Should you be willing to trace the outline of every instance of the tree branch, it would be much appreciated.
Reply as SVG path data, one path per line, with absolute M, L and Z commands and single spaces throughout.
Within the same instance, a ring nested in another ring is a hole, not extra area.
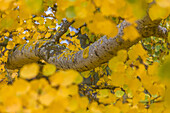
M 54 38 L 56 42 L 59 43 L 59 39 L 63 34 L 67 32 L 68 28 L 76 21 L 74 20 L 71 22 L 66 21 L 68 20 L 63 20 L 63 25 L 61 27 L 53 37 L 53 40 Z
M 167 30 L 159 25 L 159 24 L 161 20 L 158 20 L 152 21 L 148 15 L 142 19 L 137 21 L 137 26 L 136 28 L 141 35 L 142 36 L 133 41 L 129 41 L 129 40 L 126 41 L 122 39 L 123 34 L 123 30 L 125 27 L 130 25 L 130 23 L 123 21 L 120 26 L 118 34 L 114 37 L 112 38 L 108 38 L 105 36 L 102 37 L 91 45 L 84 49 L 77 52 L 72 51 L 72 52 L 65 48 L 61 46 L 55 44 L 55 42 L 53 41 L 47 40 L 49 41 L 40 40 L 38 43 L 34 44 L 26 44 L 21 46 L 9 54 L 8 61 L 6 65 L 8 69 L 11 69 L 20 68 L 25 64 L 37 61 L 41 59 L 42 59 L 49 63 L 54 64 L 56 65 L 57 69 L 73 69 L 79 71 L 84 71 L 92 69 L 106 62 L 116 55 L 119 50 L 123 49 L 127 49 L 133 45 L 137 43 L 143 38 L 151 36 L 155 36 L 160 37 L 167 38 Z M 82 55 L 86 52 L 88 53 L 86 57 Z

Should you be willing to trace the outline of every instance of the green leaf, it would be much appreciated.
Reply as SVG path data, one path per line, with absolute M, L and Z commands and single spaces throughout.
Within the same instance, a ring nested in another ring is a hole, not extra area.
M 43 0 L 25 0 L 26 5 L 32 10 L 32 13 L 36 13 L 40 11 L 44 11 L 41 9 L 43 9 L 42 5 L 43 7 L 42 3 L 43 5 Z
M 132 4 L 137 2 L 139 0 L 128 0 L 126 1 Z
M 158 73 L 161 78 L 165 79 L 170 78 L 170 56 L 168 56 L 166 60 L 162 66 L 160 67 L 159 72 L 160 73 Z
M 67 8 L 66 11 L 66 15 L 68 18 L 72 18 L 76 16 L 75 10 L 74 6 L 71 6 Z
M 116 97 L 117 97 L 121 98 L 124 94 L 124 92 L 120 90 L 117 90 L 115 93 Z

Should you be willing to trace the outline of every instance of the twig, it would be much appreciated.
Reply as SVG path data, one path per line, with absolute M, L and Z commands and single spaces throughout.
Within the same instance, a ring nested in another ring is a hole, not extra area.
M 7 46 L 7 43 L 0 43 L 0 46 L 4 46 L 3 47 Z
M 4 67 L 7 73 L 7 77 L 8 81 L 7 80 L 8 84 L 12 84 L 13 82 L 12 78 L 7 68 L 5 67 L 7 66 Z
M 76 21 L 74 20 L 71 22 L 66 21 L 68 20 L 63 20 L 63 24 L 59 30 L 57 32 L 52 38 L 55 39 L 56 42 L 59 43 L 59 39 L 63 34 L 67 32 L 68 28 Z
M 87 26 L 86 22 L 85 24 L 81 25 L 79 28 L 75 29 L 79 31 L 73 35 L 70 35 L 70 33 L 65 36 L 70 37 L 74 37 L 80 34 L 81 34 L 81 28 L 85 26 Z

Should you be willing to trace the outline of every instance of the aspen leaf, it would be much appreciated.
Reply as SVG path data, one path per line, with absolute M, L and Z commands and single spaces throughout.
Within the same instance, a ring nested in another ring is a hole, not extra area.
M 87 17 L 87 13 L 88 13 L 86 8 L 81 7 L 77 7 L 75 8 L 76 14 L 76 16 L 80 18 L 84 18 Z
M 65 89 L 69 90 L 68 91 L 68 95 L 73 95 L 71 96 L 76 95 L 78 94 L 78 90 L 79 90 L 77 85 L 71 85 Z
M 78 75 L 74 81 L 74 83 L 79 84 L 83 81 L 83 77 L 80 75 Z
M 72 18 L 76 16 L 76 15 L 75 11 L 74 6 L 71 6 L 67 8 L 66 11 L 66 15 L 68 18 Z
M 59 100 L 61 101 L 56 101 L 52 102 L 48 108 L 46 109 L 45 110 L 46 113 L 56 113 L 56 109 L 57 111 L 57 113 L 64 113 L 65 109 L 66 106 L 63 104 L 66 104 L 62 101 L 64 100 Z
M 91 22 L 87 25 L 90 31 L 95 33 L 98 34 L 107 35 L 109 37 L 113 37 L 117 35 L 118 31 L 118 29 L 115 23 L 112 21 L 103 17 L 101 14 L 102 13 L 96 13 L 93 17 L 93 22 Z
M 152 20 L 161 19 L 166 18 L 169 14 L 169 12 L 167 8 L 160 7 L 159 5 L 155 4 L 154 5 L 153 4 L 149 10 L 149 15 Z M 156 12 L 156 13 L 155 14 L 155 12 Z
M 39 100 L 43 105 L 48 106 L 52 103 L 56 96 L 57 92 L 55 89 L 51 88 L 49 88 L 48 91 L 40 95 L 38 99 L 39 99 Z
M 52 86 L 62 85 L 63 86 L 67 86 L 72 84 L 73 83 L 80 83 L 82 80 L 81 75 L 76 71 L 72 70 L 68 70 L 66 71 L 61 71 L 57 72 L 52 76 L 48 79 L 50 80 Z
M 57 86 L 61 84 L 63 82 L 64 78 L 65 77 L 61 76 L 65 74 L 61 71 L 57 72 L 53 75 L 51 76 L 50 76 L 49 80 L 50 80 L 52 86 Z
M 125 50 L 121 50 L 119 51 L 118 51 L 117 55 L 117 59 L 122 62 L 125 62 L 127 58 L 127 51 Z
M 138 32 L 134 26 L 129 26 L 125 27 L 123 31 L 124 31 L 123 39 L 126 41 L 127 40 L 133 41 L 139 37 L 140 36 Z
M 132 4 L 137 2 L 139 0 L 128 0 L 126 1 Z
M 80 80 L 82 80 L 82 79 L 79 80 L 78 78 L 79 76 L 81 77 L 80 74 L 77 71 L 74 71 L 74 70 L 68 70 L 68 71 L 66 71 L 65 75 L 64 75 L 64 79 L 62 84 L 64 86 L 70 85 L 71 83 L 75 83 L 75 80 L 78 83 L 80 82 Z M 78 80 L 78 81 L 77 81 Z
M 9 37 L 10 33 L 9 35 L 9 32 L 7 32 L 3 34 L 5 35 L 3 36 Z
M 25 5 L 30 9 L 31 12 L 32 10 L 32 13 L 37 13 L 42 10 L 42 6 L 43 0 L 24 0 Z
M 98 97 L 107 97 L 109 94 L 110 90 L 106 89 L 102 89 L 98 91 Z
M 118 58 L 117 57 L 113 57 L 109 62 L 109 64 L 108 65 L 111 70 L 114 70 L 118 62 Z
M 117 97 L 121 98 L 124 94 L 124 91 L 118 90 L 115 92 L 116 97 Z
M 15 18 L 8 16 L 10 17 L 2 18 L 0 21 L 0 28 L 2 29 L 6 28 L 4 29 L 13 29 L 17 24 L 14 19 Z
M 158 5 L 162 7 L 170 7 L 170 0 L 155 0 Z
M 31 91 L 34 91 L 38 93 L 42 93 L 43 91 L 44 90 L 48 88 L 50 87 L 48 86 L 50 86 L 48 82 L 45 78 L 42 78 L 38 80 L 37 79 L 30 82 L 31 87 Z
M 138 19 L 139 19 L 145 16 L 146 15 L 146 11 L 147 7 L 146 8 L 147 4 L 145 0 L 127 0 L 127 1 L 130 5 L 132 7 L 133 15 Z
M 90 75 L 90 71 L 85 71 L 80 74 L 85 78 L 88 78 Z
M 79 104 L 81 108 L 87 108 L 89 102 L 88 98 L 84 97 L 81 97 L 80 100 L 80 104 Z
M 46 32 L 45 38 L 49 38 L 51 35 L 52 34 L 48 32 L 47 34 Z
M 116 72 L 112 73 L 111 77 L 111 81 L 114 86 L 123 86 L 125 82 L 125 78 L 124 73 L 119 72 Z
M 114 10 L 113 6 L 115 6 L 108 1 L 109 0 L 105 0 L 100 3 L 100 5 L 102 3 L 101 7 L 102 5 L 101 10 L 101 11 L 104 15 L 108 16 L 111 15 L 115 15 L 116 11 L 116 7 Z M 99 1 L 101 0 L 97 0 L 95 1 Z M 99 2 L 97 2 L 98 3 L 99 5 Z
M 118 30 L 115 23 L 114 23 L 109 20 L 105 20 L 105 21 L 98 22 L 97 24 L 98 25 L 94 27 L 96 27 L 100 30 L 98 32 L 102 33 L 103 34 L 110 36 L 108 37 L 112 37 L 116 36 L 116 35 L 118 32 Z
M 34 63 L 30 64 L 27 64 L 22 67 L 20 71 L 20 76 L 25 79 L 31 79 L 35 77 L 36 77 L 39 72 L 39 68 L 38 64 Z
M 19 110 L 20 110 L 22 106 L 21 101 L 17 96 L 12 96 L 12 94 L 9 98 L 8 96 L 8 101 L 6 101 L 3 103 L 5 107 L 5 111 L 9 113 L 19 112 Z M 9 102 L 9 100 L 10 100 L 10 101 Z
M 79 107 L 78 104 L 78 103 L 77 99 L 73 98 L 70 98 L 68 104 L 67 108 L 68 110 L 73 112 L 74 111 Z
M 120 110 L 120 108 L 112 105 L 108 105 L 106 108 L 106 109 L 105 113 L 121 113 Z
M 148 75 L 154 76 L 157 75 L 157 70 L 159 70 L 159 63 L 155 62 L 150 66 L 148 68 Z M 165 68 L 164 67 L 164 69 L 165 69 Z M 165 72 L 166 72 L 166 71 L 165 70 Z
M 4 1 L 0 1 L 0 10 L 4 11 L 9 8 L 10 4 L 14 1 L 12 0 L 2 0 Z
M 48 76 L 49 76 L 55 73 L 56 71 L 56 66 L 52 64 L 47 64 L 43 66 L 43 71 L 42 69 L 43 75 Z
M 7 49 L 13 49 L 15 47 L 15 43 L 12 41 L 8 41 Z
M 168 56 L 164 63 L 162 65 L 159 70 L 159 73 L 158 73 L 161 78 L 167 80 L 165 79 L 170 78 L 170 56 Z M 154 68 L 157 69 L 157 66 Z
M 21 79 L 17 79 L 14 83 L 13 86 L 15 89 L 17 95 L 26 94 L 30 89 L 30 84 L 25 80 Z

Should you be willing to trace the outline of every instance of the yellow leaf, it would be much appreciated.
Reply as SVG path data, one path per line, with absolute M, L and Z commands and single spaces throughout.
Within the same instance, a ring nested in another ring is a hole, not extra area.
M 168 8 L 164 8 L 159 6 L 160 5 L 155 4 L 154 5 L 153 4 L 149 10 L 149 15 L 152 20 L 161 19 L 165 18 L 169 15 L 169 11 Z
M 90 75 L 90 71 L 83 71 L 85 72 L 81 72 L 81 74 L 84 78 L 88 78 L 91 74 Z
M 93 22 L 89 22 L 87 27 L 88 27 L 90 31 L 95 33 L 98 34 L 106 35 L 110 37 L 113 37 L 117 35 L 118 31 L 118 30 L 115 23 L 114 22 L 103 17 L 104 16 L 99 13 L 97 13 L 93 16 L 92 20 L 93 18 Z
M 126 68 L 126 66 L 121 60 L 120 62 L 118 57 L 113 57 L 109 62 L 108 66 L 109 66 L 110 69 L 114 72 L 124 72 Z
M 19 2 L 21 2 L 21 5 L 24 5 L 23 9 L 24 8 L 31 12 L 32 13 L 37 13 L 41 11 L 43 11 L 42 8 L 42 6 L 43 0 L 23 0 Z
M 71 31 L 70 34 L 71 36 L 75 35 L 75 31 Z
M 81 97 L 80 99 L 80 103 L 79 104 L 81 108 L 86 109 L 88 105 L 89 101 L 87 97 Z
M 49 38 L 51 35 L 52 34 L 48 32 L 47 34 L 46 32 L 45 38 Z
M 77 108 L 78 110 L 79 105 L 78 104 L 78 100 L 75 98 L 73 97 L 68 100 L 69 104 L 68 103 L 67 110 L 69 110 L 71 112 L 72 110 L 72 112 L 76 110 Z
M 41 103 L 42 104 L 46 106 L 49 106 L 53 101 L 56 97 L 57 93 L 58 92 L 54 89 L 50 87 L 49 87 L 47 92 L 45 92 L 39 96 L 39 100 Z
M 127 58 L 127 51 L 125 50 L 119 50 L 117 54 L 117 59 L 121 62 L 125 62 Z
M 4 36 L 8 37 L 9 36 L 9 32 L 5 32 L 7 33 L 4 33 Z
M 52 64 L 47 64 L 43 66 L 43 70 L 42 71 L 43 75 L 48 76 L 54 74 L 56 70 L 56 66 Z
M 126 41 L 127 40 L 133 41 L 139 37 L 140 36 L 138 32 L 134 26 L 127 26 L 129 27 L 125 27 L 123 31 L 124 31 L 124 34 L 122 38 Z
M 100 89 L 98 92 L 98 96 L 96 96 L 100 98 L 101 97 L 107 97 L 109 94 L 110 90 L 106 89 Z
M 165 8 L 166 7 L 170 7 L 170 0 L 155 0 L 158 5 Z
M 111 15 L 115 15 L 116 13 L 116 8 L 112 6 L 114 6 L 114 4 L 110 3 L 109 0 L 105 0 L 103 1 L 99 4 L 103 4 L 101 5 L 102 7 L 101 6 L 101 11 L 104 15 L 108 16 Z M 100 3 L 98 1 L 101 1 L 99 0 L 94 0 L 97 1 L 98 4 Z
M 110 37 L 114 37 L 116 34 L 117 36 L 118 30 L 115 23 L 112 22 L 108 20 L 104 20 L 106 21 L 100 22 L 98 23 L 97 26 L 99 28 L 100 32 L 104 34 L 109 36 Z
M 2 10 L 3 11 L 8 9 L 10 5 L 14 0 L 1 0 L 0 3 L 0 10 Z
M 120 110 L 120 108 L 112 105 L 108 105 L 105 109 L 106 109 L 105 113 L 121 113 Z
M 38 27 L 41 31 L 45 31 L 46 30 L 46 26 L 44 25 L 39 25 Z
M 39 72 L 39 68 L 38 64 L 34 63 L 30 64 L 27 64 L 22 67 L 20 71 L 20 74 L 21 78 L 27 79 L 31 79 L 35 77 L 36 77 L 36 76 Z
M 138 44 L 137 44 L 133 46 L 132 45 L 132 49 L 131 47 L 130 50 L 128 52 L 129 58 L 132 60 L 136 60 L 137 57 L 140 56 L 142 57 L 147 55 L 146 49 L 145 51 L 143 47 L 140 43 Z
M 21 100 L 16 96 L 12 96 L 12 94 L 9 98 L 8 96 L 8 101 L 5 101 L 3 104 L 5 108 L 5 112 L 10 113 L 14 113 L 19 112 L 19 111 L 22 107 L 22 105 Z
M 67 86 L 72 84 L 73 83 L 78 83 L 82 81 L 82 79 L 78 77 L 82 77 L 81 76 L 77 71 L 72 70 L 68 70 L 66 71 L 60 71 L 55 73 L 54 75 L 50 76 L 49 80 L 50 80 L 52 86 L 62 85 L 63 86 Z
M 74 82 L 75 84 L 79 84 L 83 81 L 83 77 L 80 75 L 79 75 L 75 78 Z
M 64 78 L 62 75 L 65 73 L 62 71 L 58 71 L 60 72 L 57 72 L 53 75 L 49 77 L 49 79 L 51 83 L 52 86 L 57 86 L 61 84 L 63 82 Z
M 111 77 L 112 83 L 111 81 L 112 85 L 117 86 L 123 86 L 125 82 L 125 77 L 124 73 L 119 73 L 121 72 L 118 73 L 119 72 L 113 73 L 112 73 Z
M 16 79 L 18 80 L 14 80 L 16 81 L 14 82 L 12 87 L 15 89 L 17 95 L 25 94 L 29 91 L 30 87 L 30 85 L 26 80 L 20 79 Z
M 39 79 L 36 79 L 30 82 L 31 87 L 31 91 L 35 92 L 40 93 L 41 90 L 41 94 L 45 88 L 46 90 L 48 86 L 49 89 L 50 86 L 48 82 L 45 78 L 40 78 L 42 79 L 37 80 Z
M 7 48 L 8 49 L 13 49 L 15 47 L 15 43 L 12 41 L 8 41 Z
M 64 113 L 66 105 L 65 107 L 65 101 L 61 100 L 59 101 L 55 101 L 50 104 L 48 108 L 47 106 L 47 109 L 43 110 L 46 112 L 44 113 L 57 113 L 55 112 L 60 113 Z

